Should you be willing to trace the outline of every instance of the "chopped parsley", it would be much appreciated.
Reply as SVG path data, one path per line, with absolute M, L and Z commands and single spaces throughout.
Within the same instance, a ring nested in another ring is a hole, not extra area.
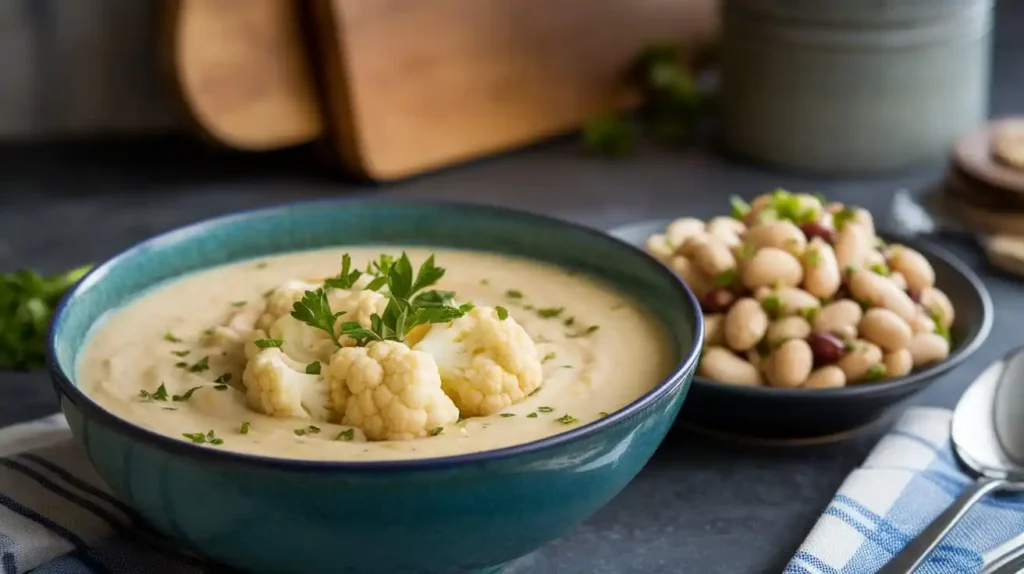
M 504 418 L 512 417 L 516 416 L 515 413 L 501 413 L 500 416 Z
M 173 401 L 178 402 L 189 400 L 191 398 L 195 391 L 201 388 L 201 386 L 197 386 L 190 389 L 181 395 L 174 395 L 172 398 Z
M 239 433 L 245 435 L 249 433 L 250 427 L 250 423 L 247 421 L 243 422 L 242 422 L 239 429 Z
M 340 273 L 336 276 L 328 279 L 324 283 L 326 287 L 341 289 L 351 289 L 361 276 L 362 272 L 358 270 L 351 270 L 351 256 L 347 253 L 342 256 L 342 264 Z
M 867 381 L 873 381 L 881 379 L 886 376 L 887 372 L 885 365 L 881 364 L 874 364 L 866 372 L 865 376 Z
M 935 333 L 947 340 L 946 341 L 951 343 L 951 333 L 948 327 L 945 326 L 945 319 L 943 311 L 939 306 L 935 305 L 928 312 L 929 317 L 931 318 L 935 325 Z
M 174 411 L 179 410 L 175 407 L 162 407 L 162 410 L 169 411 Z
M 527 413 L 527 418 L 537 418 L 537 416 L 538 416 L 536 412 L 532 412 L 528 414 Z
M 440 427 L 435 427 L 430 430 L 429 433 L 430 436 L 436 436 L 442 433 L 444 429 L 445 428 L 438 426 Z
M 737 250 L 737 254 L 738 258 L 745 261 L 753 258 L 757 250 L 755 246 L 751 244 L 743 243 Z
M 307 434 L 317 434 L 321 432 L 321 430 L 318 426 L 310 425 L 305 428 L 300 428 L 293 431 L 296 436 L 303 436 Z
M 568 327 L 568 326 L 572 326 L 575 322 L 575 317 L 569 317 L 563 321 L 563 324 Z
M 263 338 L 255 340 L 254 343 L 257 347 L 262 349 L 280 347 L 283 345 L 283 340 L 279 339 L 269 338 Z
M 145 390 L 140 390 L 140 396 L 149 401 L 168 401 L 168 394 L 164 383 L 161 383 L 156 391 L 152 392 Z
M 537 408 L 537 411 L 541 413 L 549 413 L 554 411 L 555 409 L 551 407 L 547 406 L 541 406 Z
M 566 425 L 570 424 L 574 424 L 580 421 L 578 419 L 568 414 L 565 414 L 556 421 Z
M 321 432 L 321 430 L 319 427 L 312 425 L 308 425 L 307 430 L 312 434 L 317 434 Z
M 578 338 L 587 336 L 597 331 L 601 327 L 598 325 L 591 325 L 591 326 L 580 332 L 572 334 L 567 334 L 567 338 Z
M 881 263 L 870 266 L 870 270 L 879 275 L 886 276 L 890 276 L 891 272 L 889 268 L 885 263 Z
M 196 444 L 202 444 L 206 443 L 214 445 L 220 445 L 224 442 L 221 438 L 217 437 L 213 430 L 210 430 L 205 434 L 201 432 L 195 433 L 183 433 L 183 436 Z
M 209 356 L 205 356 L 192 365 L 190 365 L 184 362 L 179 362 L 174 365 L 177 367 L 182 368 L 191 373 L 198 373 L 203 372 L 209 369 Z
M 866 300 L 857 300 L 858 305 L 859 304 L 863 311 L 865 311 L 869 310 L 872 306 L 871 302 Z
M 171 332 L 169 331 L 164 334 L 164 340 L 170 342 L 175 343 L 179 343 L 183 341 Z
M 847 341 L 843 343 L 844 349 L 844 351 L 849 352 L 850 352 L 856 349 L 856 345 L 849 341 Z
M 856 219 L 856 212 L 849 208 L 844 208 L 838 212 L 833 214 L 833 225 L 837 231 L 842 231 L 847 223 Z
M 340 441 L 352 441 L 355 436 L 355 430 L 351 428 L 342 431 L 336 436 L 335 440 Z
M 781 299 L 776 295 L 770 295 L 761 300 L 761 305 L 764 311 L 773 319 L 777 318 L 782 315 L 783 307 Z
M 520 290 L 511 289 L 506 292 L 506 297 L 514 299 L 522 299 L 524 295 Z
M 247 302 L 243 300 L 244 301 L 235 301 L 231 303 L 231 306 L 236 307 L 240 307 L 245 306 Z
M 751 206 L 741 198 L 735 195 L 730 197 L 731 216 L 735 219 L 740 220 L 744 219 L 751 211 Z
M 171 351 L 171 354 L 176 356 L 179 357 L 184 357 L 188 355 L 192 351 L 188 350 L 182 350 L 180 351 Z
M 214 381 L 214 383 L 222 384 L 226 384 L 232 380 L 232 374 L 226 372 L 218 376 Z
M 259 269 L 263 269 L 267 268 L 269 264 L 266 262 L 260 262 L 255 265 L 255 268 Z
M 496 306 L 495 308 L 498 318 L 503 321 L 508 318 L 508 310 L 501 306 Z
M 721 273 L 714 278 L 714 284 L 718 287 L 727 287 L 733 285 L 736 281 L 738 277 L 738 272 L 736 268 L 732 268 Z
M 603 411 L 598 413 L 598 417 L 600 418 L 604 418 L 610 415 L 609 414 L 609 413 Z
M 321 362 L 315 361 L 306 365 L 305 369 L 305 373 L 308 374 L 317 375 L 321 374 Z
M 485 278 L 480 280 L 480 285 L 489 285 L 490 283 L 489 279 L 488 279 Z
M 543 357 L 542 362 L 543 363 L 547 362 L 556 358 L 556 353 L 554 352 L 549 352 Z
M 810 249 L 807 253 L 807 261 L 809 266 L 813 268 L 820 266 L 821 262 L 821 256 L 818 249 Z
M 819 307 L 807 307 L 799 310 L 799 315 L 809 322 L 813 323 L 819 312 Z
M 230 387 L 226 384 L 218 384 L 214 386 L 214 389 L 218 391 L 224 391 L 228 389 Z
M 564 311 L 564 307 L 559 307 L 555 308 L 553 307 L 551 308 L 542 308 L 537 310 L 538 315 L 543 318 L 553 318 L 558 316 Z
M 857 269 L 854 265 L 846 265 L 844 269 L 844 273 L 848 275 L 855 273 Z
M 202 332 L 203 335 L 209 336 L 213 334 L 214 332 L 214 328 L 210 327 L 212 328 L 208 328 L 203 331 Z

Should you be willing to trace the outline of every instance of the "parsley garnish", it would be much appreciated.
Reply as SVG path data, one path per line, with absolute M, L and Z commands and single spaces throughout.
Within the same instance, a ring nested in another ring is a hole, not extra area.
M 206 434 L 200 432 L 196 433 L 183 433 L 183 436 L 196 444 L 202 444 L 207 443 L 215 445 L 223 444 L 223 440 L 217 436 L 213 430 L 209 430 Z
M 190 350 L 183 350 L 179 351 L 171 351 L 171 355 L 172 354 L 178 357 L 184 357 L 190 354 Z
M 218 384 L 214 386 L 214 389 L 218 391 L 224 391 L 228 389 L 230 387 L 226 384 Z
M 810 267 L 815 268 L 819 266 L 821 262 L 821 257 L 819 251 L 816 249 L 812 249 L 807 251 L 807 262 Z
M 542 358 L 542 363 L 552 360 L 556 358 L 556 356 L 555 352 L 549 352 Z
M 205 371 L 209 369 L 209 356 L 205 356 L 195 363 L 191 365 L 187 365 L 184 367 L 187 372 L 193 373 L 197 373 Z M 178 364 L 180 367 L 181 363 Z
M 342 264 L 340 273 L 336 276 L 328 279 L 324 283 L 326 287 L 341 289 L 351 289 L 361 276 L 362 272 L 358 270 L 351 270 L 351 256 L 347 253 L 342 256 Z
M 298 428 L 300 429 L 294 429 L 293 433 L 297 436 L 303 436 L 307 434 L 307 430 L 303 428 Z
M 741 220 L 750 213 L 751 209 L 750 205 L 740 197 L 736 196 L 732 196 L 730 199 L 731 215 L 734 219 Z
M 773 319 L 778 318 L 782 312 L 782 303 L 780 298 L 775 295 L 769 295 L 762 300 L 761 304 L 764 311 Z
M 873 364 L 867 371 L 865 377 L 867 381 L 873 381 L 878 380 L 885 377 L 887 373 L 886 367 L 882 364 Z
M 555 308 L 546 308 L 538 309 L 537 312 L 538 315 L 543 318 L 551 318 L 556 317 L 564 311 L 564 307 L 559 307 Z
M 309 425 L 307 428 L 308 432 L 312 434 L 317 434 L 321 432 L 321 429 L 318 427 L 313 425 Z
M 610 414 L 606 412 L 603 412 L 603 411 L 598 413 L 598 417 L 601 418 L 607 417 Z
M 598 325 L 592 325 L 583 331 L 578 333 L 565 335 L 569 338 L 577 338 L 586 336 L 591 334 L 597 331 L 601 327 Z
M 255 265 L 255 268 L 259 269 L 263 269 L 267 268 L 269 264 L 266 262 L 260 262 Z
M 321 374 L 321 363 L 317 361 L 314 361 L 305 366 L 305 373 L 308 374 L 317 375 Z
M 575 317 L 571 317 L 566 319 L 563 323 L 564 325 L 568 327 L 573 325 L 575 321 Z
M 264 349 L 268 348 L 281 347 L 283 344 L 283 340 L 279 339 L 267 338 L 257 339 L 254 343 L 258 348 Z
M 805 307 L 807 308 L 800 309 L 799 313 L 803 318 L 809 322 L 813 323 L 819 312 L 819 307 Z
M 853 221 L 856 217 L 856 212 L 848 208 L 844 208 L 833 215 L 833 225 L 837 231 L 842 231 L 848 222 Z
M 551 407 L 547 406 L 541 406 L 537 408 L 537 411 L 541 413 L 549 413 L 554 411 L 555 409 Z
M 869 310 L 872 306 L 871 302 L 866 300 L 858 300 L 857 303 L 859 304 L 863 311 L 865 311 Z
M 231 303 L 231 306 L 236 307 L 241 307 L 243 306 L 248 302 L 244 301 L 236 301 Z
M 340 432 L 335 439 L 341 441 L 350 441 L 354 439 L 355 433 L 354 429 L 351 428 Z
M 718 287 L 727 287 L 734 284 L 738 277 L 738 272 L 736 268 L 732 268 L 725 271 L 718 275 L 714 279 L 714 284 Z
M 168 401 L 168 394 L 164 383 L 161 383 L 155 392 L 151 392 L 144 390 L 140 390 L 140 396 L 150 401 Z
M 239 429 L 240 434 L 241 434 L 245 435 L 249 433 L 250 428 L 250 424 L 247 420 L 246 422 L 242 422 Z
M 171 332 L 167 331 L 164 335 L 164 340 L 170 342 L 175 343 L 179 343 L 183 341 Z
M 167 411 L 174 411 L 178 410 L 177 408 L 173 407 L 162 407 L 162 410 Z
M 483 286 L 489 285 L 490 281 L 488 281 L 490 280 L 485 278 L 480 280 L 480 285 L 485 285 Z
M 757 250 L 755 246 L 751 244 L 744 243 L 739 246 L 737 250 L 737 254 L 738 258 L 745 261 L 752 259 L 755 255 Z
M 501 306 L 496 306 L 495 308 L 498 318 L 503 321 L 508 318 L 508 310 Z
M 429 433 L 430 436 L 436 436 L 442 433 L 444 429 L 445 428 L 438 426 L 440 427 L 435 427 L 430 430 Z
M 944 314 L 941 308 L 937 306 L 933 306 L 933 308 L 929 310 L 929 315 L 935 325 L 935 332 L 942 337 L 948 342 L 951 342 L 951 332 L 944 324 Z
M 172 398 L 173 401 L 179 402 L 189 400 L 196 390 L 200 389 L 202 387 L 198 386 L 192 388 L 187 391 L 182 395 L 174 395 Z
M 515 416 L 515 413 L 501 413 L 500 416 L 504 418 L 513 417 Z
M 870 270 L 879 275 L 885 276 L 889 276 L 891 272 L 889 268 L 886 264 L 882 263 L 871 265 Z
M 527 418 L 537 418 L 537 416 L 538 416 L 536 412 L 532 412 L 525 416 L 527 416 Z
M 217 377 L 213 382 L 216 383 L 222 384 L 230 382 L 232 378 L 232 374 L 226 372 Z
M 565 414 L 556 421 L 566 425 L 570 424 L 574 424 L 580 421 L 578 419 L 568 414 Z
M 523 298 L 523 294 L 520 290 L 511 289 L 506 292 L 506 297 L 514 299 L 519 299 Z
M 306 291 L 300 301 L 294 303 L 292 317 L 312 327 L 326 332 L 337 347 L 341 346 L 334 328 L 336 319 L 346 312 L 332 313 L 325 291 L 321 288 L 314 291 Z

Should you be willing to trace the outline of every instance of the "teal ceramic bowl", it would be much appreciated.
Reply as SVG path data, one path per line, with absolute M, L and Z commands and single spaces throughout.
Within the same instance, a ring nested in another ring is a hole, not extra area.
M 665 267 L 637 249 L 600 232 L 546 217 L 498 208 L 461 204 L 373 201 L 334 201 L 298 204 L 243 213 L 201 222 L 145 241 L 97 267 L 67 295 L 55 317 L 50 340 L 50 369 L 63 410 L 73 433 L 113 492 L 164 534 L 207 557 L 248 571 L 301 573 L 452 573 L 493 571 L 559 537 L 604 506 L 641 470 L 671 427 L 687 393 L 703 341 L 702 321 L 696 299 Z M 552 262 L 604 281 L 658 313 L 676 349 L 678 364 L 661 384 L 622 410 L 568 432 L 519 446 L 451 457 L 391 462 L 327 462 L 274 459 L 208 448 L 159 435 L 113 416 L 76 388 L 75 364 L 92 325 L 105 313 L 119 307 L 154 285 L 195 271 L 243 259 L 298 250 L 359 244 L 423 245 L 497 252 Z

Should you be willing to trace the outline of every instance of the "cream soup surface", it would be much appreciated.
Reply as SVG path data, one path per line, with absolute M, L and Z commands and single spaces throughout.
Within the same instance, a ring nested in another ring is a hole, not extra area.
M 543 360 L 543 384 L 537 392 L 491 416 L 471 417 L 450 425 L 435 436 L 407 440 L 369 441 L 358 431 L 352 440 L 337 440 L 347 425 L 262 415 L 248 408 L 242 378 L 244 363 L 223 354 L 219 348 L 205 346 L 203 333 L 226 322 L 245 305 L 258 305 L 266 292 L 292 279 L 327 277 L 337 272 L 342 254 L 349 252 L 357 269 L 384 253 L 400 254 L 399 247 L 360 247 L 285 254 L 237 263 L 192 274 L 157 288 L 109 314 L 95 326 L 77 364 L 77 384 L 91 398 L 117 416 L 147 429 L 185 441 L 184 433 L 215 433 L 224 443 L 203 446 L 272 457 L 314 460 L 390 460 L 448 456 L 512 446 L 565 432 L 620 409 L 654 388 L 672 369 L 677 355 L 666 331 L 645 309 L 594 279 L 541 262 L 481 252 L 441 249 L 405 249 L 416 269 L 431 253 L 447 272 L 435 288 L 456 291 L 458 301 L 483 306 L 503 306 L 533 339 Z M 167 390 L 168 401 L 146 400 L 139 391 L 155 391 L 162 382 Z M 180 364 L 192 364 L 208 356 L 209 369 L 192 373 Z M 544 317 L 537 309 L 564 308 L 556 317 Z M 169 400 L 201 385 L 186 401 Z M 214 382 L 225 373 L 232 374 L 227 388 Z M 566 414 L 579 422 L 560 422 Z M 308 432 L 312 422 L 320 432 Z M 599 327 L 580 337 L 591 326 Z M 240 432 L 246 421 L 248 433 Z

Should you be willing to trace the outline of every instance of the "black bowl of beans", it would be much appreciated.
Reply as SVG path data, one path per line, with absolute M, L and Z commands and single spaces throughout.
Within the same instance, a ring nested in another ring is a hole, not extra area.
M 777 191 L 758 197 L 750 205 L 734 197 L 730 215 L 703 220 L 689 217 L 635 223 L 614 229 L 611 234 L 628 243 L 641 246 L 676 272 L 701 301 L 705 330 L 704 355 L 680 419 L 705 429 L 763 439 L 805 439 L 841 436 L 882 418 L 891 407 L 923 389 L 935 378 L 962 362 L 981 345 L 992 327 L 992 302 L 980 279 L 952 254 L 922 238 L 895 238 L 876 232 L 871 214 L 862 208 L 824 201 L 820 196 Z

